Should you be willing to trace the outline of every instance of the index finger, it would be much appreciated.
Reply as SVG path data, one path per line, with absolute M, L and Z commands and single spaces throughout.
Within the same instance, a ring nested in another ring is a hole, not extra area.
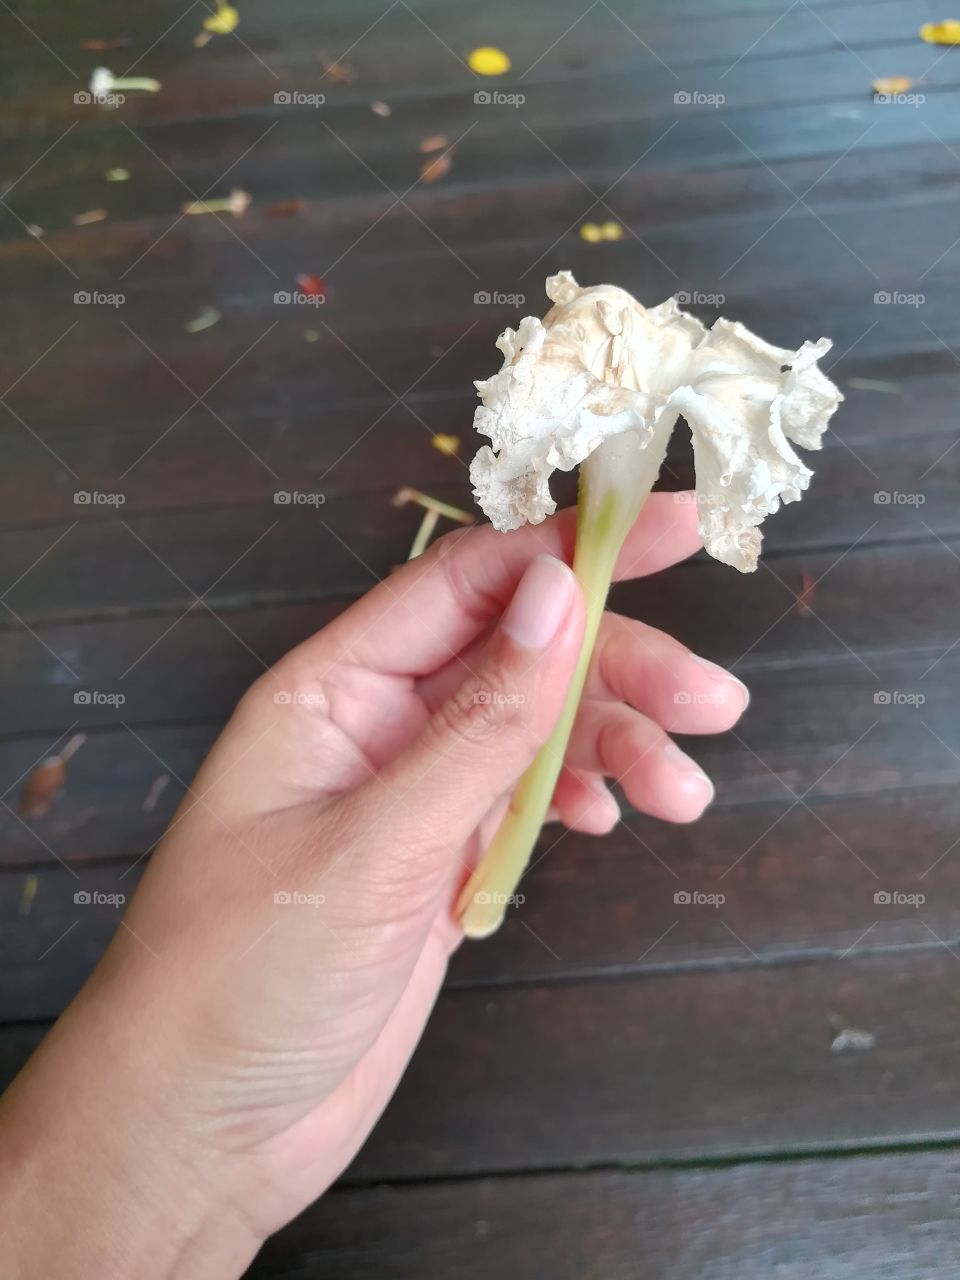
M 326 652 L 331 643 L 342 658 L 385 674 L 420 676 L 431 672 L 466 646 L 505 608 L 531 559 L 545 553 L 572 562 L 576 528 L 576 508 L 568 508 L 538 525 L 530 525 L 504 534 L 487 525 L 446 535 L 428 553 L 404 565 L 336 619 L 323 633 Z M 619 581 L 649 575 L 690 556 L 701 546 L 696 505 L 691 494 L 652 493 L 624 543 L 614 576 Z

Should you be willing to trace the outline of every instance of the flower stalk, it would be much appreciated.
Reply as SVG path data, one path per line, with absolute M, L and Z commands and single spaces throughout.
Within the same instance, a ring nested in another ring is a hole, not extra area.
M 775 347 L 737 323 L 719 318 L 709 330 L 671 299 L 647 309 L 625 291 L 605 284 L 582 289 L 568 271 L 547 279 L 547 293 L 554 305 L 542 320 L 529 316 L 497 340 L 504 362 L 500 372 L 476 384 L 481 400 L 474 427 L 492 443 L 480 449 L 471 466 L 474 494 L 496 528 L 504 532 L 542 520 L 556 509 L 548 487 L 551 473 L 580 466 L 577 533 L 573 567 L 586 597 L 586 623 L 582 650 L 564 708 L 553 734 L 520 782 L 495 838 L 458 899 L 457 912 L 466 936 L 484 937 L 498 927 L 529 860 L 554 792 L 582 694 L 618 555 L 656 480 L 676 421 L 682 413 L 692 434 L 700 531 L 707 553 L 745 573 L 755 570 L 762 540 L 759 527 L 782 503 L 797 501 L 813 476 L 791 445 L 815 450 L 842 395 L 816 366 L 832 345 L 824 338 L 792 350 Z
M 659 424 L 655 437 L 645 448 L 631 435 L 612 437 L 581 465 L 578 484 L 577 525 L 573 569 L 585 597 L 584 635 L 578 661 L 558 723 L 515 789 L 507 811 L 485 855 L 461 893 L 456 912 L 466 937 L 485 937 L 497 930 L 531 857 L 552 800 L 578 710 L 620 552 L 656 480 L 676 414 Z

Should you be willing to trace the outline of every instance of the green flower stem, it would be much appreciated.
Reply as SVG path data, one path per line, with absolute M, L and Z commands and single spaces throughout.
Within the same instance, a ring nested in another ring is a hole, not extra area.
M 124 90 L 150 92 L 154 93 L 159 91 L 161 87 L 160 82 L 154 78 L 140 77 L 120 77 L 112 80 L 112 90 Z
M 461 894 L 457 910 L 466 937 L 484 937 L 495 931 L 529 861 L 553 797 L 588 672 L 618 554 L 640 510 L 635 498 L 630 499 L 621 491 L 592 492 L 586 468 L 581 469 L 577 532 L 573 569 L 585 594 L 586 611 L 584 637 L 580 655 L 562 712 L 552 734 L 518 784 L 507 811 L 488 850 Z

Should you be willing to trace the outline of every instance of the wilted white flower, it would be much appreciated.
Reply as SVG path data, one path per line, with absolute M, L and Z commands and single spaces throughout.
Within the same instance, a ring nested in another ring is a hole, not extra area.
M 605 446 L 610 455 L 603 482 L 622 492 L 632 487 L 638 509 L 657 475 L 676 419 L 682 414 L 692 431 L 700 528 L 709 554 L 745 572 L 755 568 L 761 544 L 760 523 L 783 503 L 798 500 L 812 476 L 790 444 L 819 449 L 827 421 L 843 397 L 816 365 L 832 344 L 824 338 L 793 351 L 771 346 L 739 324 L 719 318 L 709 330 L 670 299 L 648 310 L 623 289 L 605 285 L 581 289 L 568 271 L 547 279 L 547 293 L 554 305 L 543 319 L 527 317 L 497 340 L 505 362 L 499 373 L 476 384 L 482 401 L 475 418 L 476 429 L 492 441 L 476 455 L 470 470 L 477 500 L 496 527 L 505 530 L 540 521 L 555 510 L 548 483 L 553 470 L 570 470 Z M 629 433 L 634 439 L 606 444 Z

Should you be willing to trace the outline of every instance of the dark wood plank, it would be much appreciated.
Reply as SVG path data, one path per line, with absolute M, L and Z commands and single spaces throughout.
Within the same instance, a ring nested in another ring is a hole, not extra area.
M 24 623 L 34 627 L 107 616 L 182 614 L 201 597 L 218 613 L 294 600 L 337 599 L 371 587 L 405 559 L 419 523 L 416 507 L 394 508 L 389 489 L 361 495 L 324 494 L 325 473 L 308 467 L 275 482 L 278 492 L 318 498 L 318 505 L 272 500 L 254 504 L 125 516 L 123 507 L 71 504 L 70 522 L 0 532 L 0 578 L 6 586 L 7 628 Z M 898 577 L 903 573 L 902 554 L 883 545 L 910 540 L 920 571 L 952 577 L 957 520 L 950 496 L 960 454 L 949 437 L 939 436 L 912 450 L 907 442 L 868 455 L 835 448 L 812 460 L 818 471 L 809 497 L 774 516 L 764 528 L 768 560 L 755 576 L 740 577 L 715 565 L 682 568 L 764 608 L 766 587 L 755 586 L 764 576 L 787 574 L 795 588 L 801 567 L 817 578 L 843 553 L 872 557 Z M 465 481 L 434 485 L 432 491 L 469 509 L 474 506 Z M 670 467 L 669 484 L 693 483 L 692 468 L 688 460 Z M 915 638 L 922 634 L 909 617 L 889 619 L 884 630 L 901 625 Z M 672 577 L 642 584 L 643 599 L 669 587 Z M 559 477 L 554 489 L 561 504 L 571 493 L 570 477 Z M 387 478 L 387 483 L 412 481 L 417 473 L 412 469 Z M 465 475 L 458 462 L 446 460 L 452 478 Z M 796 552 L 796 561 L 778 566 L 787 552 Z M 419 454 L 431 450 L 426 432 Z M 942 614 L 949 602 L 935 606 Z
M 715 777 L 719 804 L 790 800 L 809 790 L 811 796 L 877 793 L 895 787 L 953 784 L 960 775 L 960 746 L 956 700 L 960 653 L 955 649 L 939 660 L 926 654 L 872 657 L 867 665 L 851 656 L 810 666 L 758 667 L 749 676 L 754 702 L 734 735 L 684 740 L 684 746 Z M 0 847 L 5 863 L 47 863 L 56 856 L 71 863 L 142 854 L 160 835 L 181 788 L 189 782 L 219 729 L 217 723 L 118 726 L 93 729 L 70 763 L 67 787 L 45 816 L 27 823 L 0 809 Z M 15 738 L 0 742 L 0 776 L 7 805 L 14 803 L 23 775 L 52 749 L 56 736 Z M 144 801 L 157 777 L 166 772 L 174 779 L 154 811 L 145 812 Z M 888 695 L 891 703 L 878 705 L 876 698 Z M 77 723 L 72 715 L 62 730 Z
M 950 950 L 895 952 L 841 961 L 512 988 L 506 991 L 474 990 L 444 994 L 397 1096 L 346 1179 L 363 1182 L 604 1164 L 643 1164 L 856 1148 L 866 1145 L 960 1138 L 957 957 Z M 7 1080 L 23 1060 L 31 1035 L 0 1028 L 0 1079 Z M 838 1025 L 869 1030 L 876 1038 L 869 1052 L 831 1052 Z
M 778 965 L 894 949 L 928 949 L 941 939 L 954 947 L 957 933 L 955 906 L 960 892 L 960 860 L 954 847 L 960 827 L 960 800 L 953 785 L 881 793 L 865 805 L 863 797 L 813 797 L 798 805 L 791 798 L 750 806 L 718 806 L 692 827 L 674 827 L 632 814 L 603 842 L 549 828 L 521 887 L 525 900 L 490 943 L 461 947 L 447 982 L 452 987 L 562 980 L 593 973 L 631 975 L 738 966 Z M 0 958 L 7 976 L 0 997 L 0 1020 L 57 1015 L 92 969 L 117 925 L 124 901 L 129 899 L 147 862 L 46 867 L 0 873 Z
M 620 981 L 456 993 L 444 998 L 394 1102 L 351 1174 L 369 1180 L 423 1173 L 434 1175 L 573 1163 L 639 1162 L 788 1150 L 810 1150 L 932 1136 L 955 1138 L 960 1131 L 960 1092 L 957 1088 L 957 957 L 946 950 L 907 956 L 896 953 L 860 960 Z M 869 1052 L 833 1054 L 834 1020 L 873 1032 L 876 1046 Z
M 72 305 L 74 292 L 92 283 L 60 272 L 59 297 L 24 305 L 21 324 L 6 338 L 4 368 L 14 386 L 7 399 L 11 408 L 35 433 L 74 417 L 78 398 L 90 417 L 164 417 L 163 430 L 194 406 L 197 394 L 236 431 L 230 419 L 237 403 L 270 405 L 281 415 L 295 384 L 301 406 L 403 394 L 415 383 L 420 394 L 468 390 L 473 379 L 496 367 L 495 336 L 521 310 L 475 305 L 475 292 L 530 290 L 523 309 L 540 311 L 543 276 L 566 266 L 585 281 L 615 278 L 642 298 L 656 302 L 680 289 L 723 294 L 725 311 L 771 340 L 790 346 L 829 329 L 841 358 L 855 346 L 857 362 L 886 353 L 955 345 L 960 335 L 953 305 L 959 269 L 940 205 L 909 207 L 913 236 L 903 242 L 904 209 L 875 204 L 868 210 L 840 210 L 824 223 L 801 208 L 772 227 L 770 215 L 738 222 L 723 235 L 706 236 L 695 222 L 657 228 L 639 246 L 632 236 L 600 248 L 580 242 L 574 227 L 559 245 L 547 240 L 521 247 L 484 247 L 453 257 L 422 227 L 420 253 L 389 263 L 348 253 L 334 273 L 324 307 L 274 305 L 275 292 L 293 289 L 297 272 L 327 268 L 332 259 L 279 242 L 263 269 L 225 229 L 213 255 L 228 277 L 252 280 L 239 300 L 210 279 L 211 261 L 195 248 L 182 261 L 195 269 L 192 285 L 159 290 L 130 275 L 123 307 Z M 186 322 L 210 303 L 227 306 L 227 318 L 200 336 L 185 332 Z M 923 293 L 923 307 L 874 305 L 874 294 L 881 289 Z M 791 296 L 788 308 L 770 287 L 771 277 Z M 307 329 L 316 332 L 317 342 L 304 342 Z M 920 279 L 943 256 L 935 274 Z M 957 361 L 944 351 L 946 369 Z M 428 291 L 422 283 L 439 275 Z M 885 266 L 897 260 L 896 275 Z
M 805 670 L 795 678 L 814 682 L 816 663 L 859 656 L 868 665 L 904 650 L 927 656 L 928 667 L 954 643 L 960 625 L 958 540 L 891 547 L 869 543 L 886 521 L 903 531 L 917 522 L 916 509 L 870 506 L 870 518 L 881 522 L 853 551 L 802 551 L 767 558 L 754 576 L 740 576 L 703 558 L 654 579 L 616 587 L 610 607 L 678 637 L 694 651 L 732 665 L 750 683 L 755 671 L 800 664 Z M 125 722 L 135 724 L 224 719 L 248 685 L 284 653 L 328 623 L 352 598 L 328 593 L 338 559 L 333 553 L 323 564 L 327 581 L 315 585 L 313 601 L 238 608 L 235 592 L 212 593 L 209 609 L 160 595 L 140 602 L 145 615 L 73 622 L 47 622 L 10 600 L 20 617 L 32 619 L 29 632 L 10 617 L 0 629 L 0 662 L 18 674 L 4 698 L 5 735 L 56 735 L 75 722 L 83 729 Z M 262 567 L 263 577 L 243 584 L 248 598 L 270 601 L 269 585 L 308 594 L 305 584 L 284 579 L 280 552 Z M 36 601 L 63 599 L 71 578 L 84 578 L 85 558 L 78 547 L 47 579 Z M 75 604 L 96 613 L 94 565 Z M 385 572 L 389 543 L 402 547 L 399 533 L 384 529 L 384 545 L 372 565 Z M 122 541 L 109 559 L 123 559 Z M 808 532 L 801 519 L 795 525 L 798 534 Z M 338 557 L 348 573 L 348 552 Z
M 475 395 L 466 387 L 434 397 L 410 396 L 409 405 L 392 406 L 388 400 L 326 408 L 321 415 L 310 405 L 271 412 L 259 407 L 232 415 L 227 426 L 201 407 L 187 414 L 179 424 L 145 418 L 126 423 L 120 432 L 109 418 L 79 428 L 76 420 L 31 432 L 10 416 L 0 434 L 0 527 L 104 519 L 109 507 L 79 508 L 74 496 L 81 491 L 123 495 L 122 516 L 269 501 L 278 489 L 323 492 L 328 501 L 343 495 L 392 492 L 398 483 L 413 479 L 420 488 L 460 484 L 459 500 L 473 506 L 467 485 L 467 464 L 480 440 L 471 429 Z M 877 380 L 881 390 L 867 390 L 840 377 L 848 399 L 832 422 L 823 453 L 808 458 L 817 473 L 809 500 L 789 508 L 768 525 L 767 546 L 781 549 L 827 537 L 836 542 L 861 535 L 868 515 L 879 517 L 870 540 L 927 535 L 918 518 L 943 537 L 960 531 L 954 498 L 958 461 L 954 408 L 960 387 L 960 371 L 948 355 L 953 370 Z M 681 430 L 673 441 L 662 485 L 675 488 L 692 482 L 689 439 Z M 446 458 L 431 446 L 431 434 L 440 431 L 461 436 L 461 459 Z M 922 507 L 900 502 L 875 510 L 872 497 L 876 492 L 921 493 Z M 810 519 L 810 502 L 831 504 L 830 524 Z
M 960 1158 L 955 1150 L 863 1156 L 827 1161 L 767 1162 L 712 1169 L 659 1170 L 640 1173 L 600 1171 L 333 1191 L 267 1244 L 247 1274 L 249 1280 L 435 1280 L 455 1274 L 463 1280 L 537 1280 L 548 1275 L 554 1280 L 635 1280 L 639 1267 L 648 1280 L 802 1280 L 814 1275 L 825 1280 L 928 1280 L 954 1252 Z
M 830 6 L 831 18 L 822 21 L 812 9 L 795 10 L 763 0 L 711 7 L 627 4 L 598 12 L 589 24 L 579 25 L 583 12 L 576 0 L 559 0 L 546 15 L 535 9 L 518 11 L 501 0 L 480 15 L 464 4 L 418 4 L 415 11 L 372 5 L 325 15 L 321 29 L 308 5 L 284 5 L 282 20 L 268 4 L 246 6 L 239 33 L 245 42 L 218 41 L 198 55 L 190 40 L 201 23 L 186 21 L 170 29 L 169 14 L 122 15 L 113 19 L 113 30 L 131 38 L 131 49 L 112 53 L 119 71 L 143 55 L 148 73 L 162 79 L 164 92 L 124 104 L 134 121 L 169 116 L 190 118 L 229 106 L 238 111 L 260 104 L 240 90 L 253 82 L 268 102 L 277 87 L 323 88 L 318 54 L 336 57 L 349 47 L 349 64 L 356 74 L 355 94 L 430 92 L 477 83 L 462 61 L 471 47 L 489 42 L 491 31 L 501 31 L 514 61 L 514 76 L 610 69 L 641 59 L 644 69 L 654 71 L 665 65 L 686 66 L 721 56 L 728 60 L 823 49 L 845 42 L 858 46 L 908 39 L 917 25 L 891 0 Z M 88 36 L 92 18 L 85 15 L 85 34 L 30 7 L 29 26 L 48 46 L 46 55 L 10 14 L 4 17 L 5 64 L 20 102 L 17 121 L 21 128 L 55 128 L 104 55 L 76 48 Z M 95 24 L 101 31 L 111 26 L 108 14 L 98 14 Z M 576 26 L 576 37 L 563 39 Z

